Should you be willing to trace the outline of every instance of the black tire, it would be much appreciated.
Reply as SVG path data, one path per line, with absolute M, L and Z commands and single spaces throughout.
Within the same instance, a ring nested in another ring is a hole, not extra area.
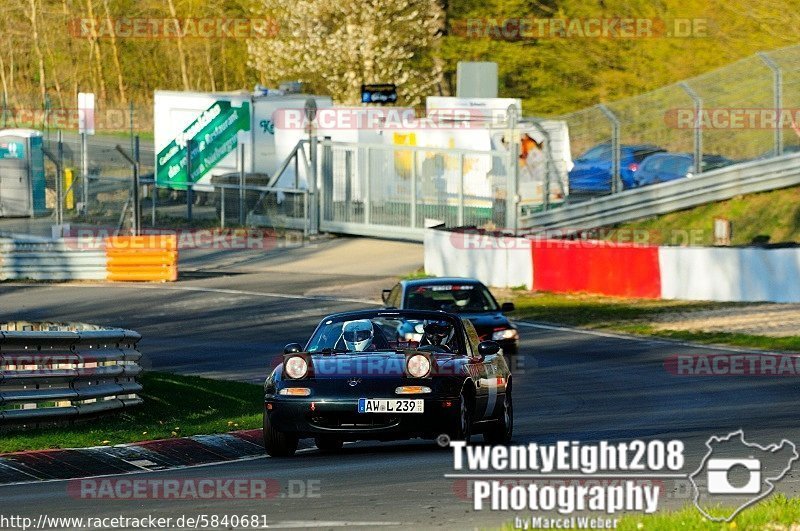
M 282 432 L 274 428 L 269 421 L 269 415 L 265 412 L 263 418 L 263 432 L 264 444 L 266 453 L 272 457 L 290 457 L 296 452 L 298 444 L 298 437 L 293 435 Z
M 458 406 L 459 410 L 458 416 L 453 420 L 447 434 L 451 440 L 462 440 L 469 444 L 472 433 L 473 407 L 473 403 L 472 396 L 466 390 L 462 390 L 459 398 L 459 402 Z
M 513 433 L 513 405 L 511 389 L 509 386 L 504 395 L 503 406 L 499 414 L 498 420 L 483 434 L 484 441 L 489 444 L 510 444 Z
M 343 446 L 343 440 L 334 437 L 328 436 L 320 436 L 315 438 L 315 443 L 320 452 L 325 453 L 333 453 L 337 452 L 341 450 Z

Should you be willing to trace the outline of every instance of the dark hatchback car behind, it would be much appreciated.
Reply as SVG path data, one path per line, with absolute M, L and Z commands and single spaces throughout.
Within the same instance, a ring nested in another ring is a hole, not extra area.
M 517 329 L 504 314 L 514 310 L 513 303 L 499 304 L 486 286 L 476 279 L 451 277 L 402 280 L 392 288 L 383 292 L 384 304 L 389 308 L 423 310 L 441 310 L 459 315 L 466 318 L 473 323 L 481 341 L 490 340 L 498 342 L 506 355 L 517 355 L 519 337 Z

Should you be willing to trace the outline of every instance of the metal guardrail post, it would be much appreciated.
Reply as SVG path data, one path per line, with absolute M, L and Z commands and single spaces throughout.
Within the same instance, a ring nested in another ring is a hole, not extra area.
M 410 227 L 414 229 L 417 225 L 417 171 L 417 151 L 412 150 L 411 154 L 412 156 L 411 164 L 410 185 Z
M 365 151 L 366 155 L 365 167 L 367 168 L 367 173 L 365 177 L 365 186 L 363 204 L 364 202 L 364 224 L 366 225 L 370 224 L 371 220 L 371 177 L 369 169 L 371 169 L 371 148 L 367 147 Z
M 333 202 L 332 198 L 333 188 L 333 155 L 331 143 L 331 137 L 324 137 L 322 144 L 321 176 L 320 199 L 323 209 L 320 215 L 320 221 L 332 219 L 332 212 Z
M 517 231 L 518 219 L 517 207 L 518 195 L 519 167 L 519 137 L 517 131 L 518 110 L 515 105 L 510 105 L 507 111 L 507 115 L 509 128 L 508 132 L 509 152 L 509 168 L 506 186 L 506 204 L 505 221 L 506 229 L 512 229 L 515 235 Z
M 243 226 L 246 222 L 245 207 L 245 145 L 240 145 L 239 190 L 239 224 Z M 224 209 L 224 195 L 223 196 L 223 211 Z M 222 193 L 224 194 L 224 188 Z M 224 220 L 223 222 L 223 228 L 224 226 Z
M 140 139 L 139 135 L 135 135 L 134 140 L 134 161 L 133 170 L 133 189 L 134 229 L 133 235 L 138 236 L 141 232 L 141 215 L 140 192 Z
M 464 210 L 465 206 L 464 195 L 464 153 L 458 155 L 459 159 L 459 163 L 458 167 L 459 171 L 459 179 L 458 200 L 457 223 L 458 226 L 464 226 Z
M 193 190 L 192 175 L 191 152 L 193 142 L 190 138 L 186 143 L 187 151 L 186 167 L 187 177 L 187 188 L 186 192 L 187 210 L 187 218 L 188 222 L 193 222 Z
M 55 211 L 56 215 L 56 224 L 60 226 L 63 220 L 61 208 L 61 192 L 62 171 L 61 160 L 48 149 L 43 147 L 42 150 L 44 154 L 56 167 L 55 187 L 56 197 L 56 207 Z
M 599 104 L 597 107 L 609 121 L 611 125 L 611 146 L 612 156 L 611 189 L 612 193 L 618 193 L 623 191 L 623 185 L 621 177 L 621 157 L 620 134 L 620 121 L 612 111 L 605 104 Z
M 88 145 L 86 133 L 81 133 L 81 150 L 82 172 L 83 191 L 82 195 L 83 203 L 83 213 L 85 216 L 88 212 L 88 203 L 89 193 L 88 189 L 89 185 L 88 168 Z
M 702 135 L 702 100 L 698 94 L 685 82 L 681 82 L 679 85 L 693 101 L 694 105 L 694 148 L 693 152 L 694 160 L 694 173 L 698 174 L 702 173 L 702 158 L 703 154 Z
M 225 200 L 225 187 L 222 187 L 220 192 L 221 194 L 221 203 L 220 218 L 220 222 L 221 228 L 225 229 L 225 211 L 226 207 Z M 241 186 L 240 189 L 241 191 Z M 241 207 L 241 202 L 240 205 Z
M 57 144 L 58 172 L 58 179 L 56 188 L 57 194 L 57 224 L 63 224 L 64 190 L 64 164 L 63 135 L 61 130 L 59 128 L 57 136 Z
M 139 188 L 139 164 L 138 159 L 139 139 L 138 134 L 135 138 L 135 150 L 134 157 L 129 156 L 118 143 L 115 148 L 131 165 L 133 172 L 133 224 L 132 231 L 134 236 L 139 235 L 141 228 L 141 214 Z
M 773 60 L 770 56 L 763 52 L 758 52 L 757 55 L 773 73 L 773 104 L 778 115 L 774 132 L 774 152 L 777 157 L 783 154 L 783 133 L 780 121 L 780 115 L 782 107 L 782 70 L 779 64 Z

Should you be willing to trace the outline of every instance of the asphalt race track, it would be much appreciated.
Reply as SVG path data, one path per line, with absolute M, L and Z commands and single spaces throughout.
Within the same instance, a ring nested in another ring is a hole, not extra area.
M 766 444 L 786 438 L 800 442 L 798 411 L 800 388 L 793 377 L 688 377 L 669 374 L 663 363 L 671 355 L 710 352 L 705 348 L 668 342 L 634 339 L 548 327 L 523 326 L 522 356 L 514 373 L 515 443 L 644 438 L 681 439 L 686 443 L 687 473 L 692 472 L 700 461 L 707 438 L 743 428 L 749 441 Z M 340 455 L 328 456 L 306 448 L 290 459 L 260 458 L 248 461 L 139 475 L 152 478 L 267 478 L 280 484 L 281 493 L 270 500 L 80 500 L 68 495 L 66 481 L 0 487 L 5 514 L 64 516 L 171 516 L 207 514 L 231 515 L 264 514 L 274 527 L 306 527 L 377 526 L 466 528 L 498 526 L 513 519 L 516 513 L 473 512 L 464 481 L 444 478 L 452 469 L 452 454 L 427 441 L 348 444 Z M 331 283 L 330 276 L 267 273 L 200 278 L 169 285 L 133 286 L 0 284 L 0 318 L 11 319 L 80 321 L 129 327 L 144 334 L 140 346 L 153 369 L 248 381 L 262 380 L 268 358 L 279 353 L 286 342 L 304 340 L 322 314 L 365 306 L 363 301 L 304 296 L 309 289 Z M 680 484 L 665 481 L 669 491 L 660 506 L 678 507 L 690 502 Z M 797 494 L 799 489 L 795 471 L 777 485 L 779 491 Z M 310 486 L 319 494 L 309 497 L 300 492 Z

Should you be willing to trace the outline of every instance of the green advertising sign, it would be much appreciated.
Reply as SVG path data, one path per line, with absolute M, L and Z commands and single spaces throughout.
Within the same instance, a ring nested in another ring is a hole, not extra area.
M 226 156 L 237 148 L 237 132 L 250 130 L 250 104 L 244 101 L 241 107 L 233 107 L 229 101 L 217 101 L 202 113 L 177 137 L 158 153 L 156 160 L 156 182 L 158 186 L 164 186 L 176 189 L 187 189 L 186 182 L 196 182 L 204 176 Z M 187 176 L 187 155 L 186 146 L 191 143 L 191 175 Z

